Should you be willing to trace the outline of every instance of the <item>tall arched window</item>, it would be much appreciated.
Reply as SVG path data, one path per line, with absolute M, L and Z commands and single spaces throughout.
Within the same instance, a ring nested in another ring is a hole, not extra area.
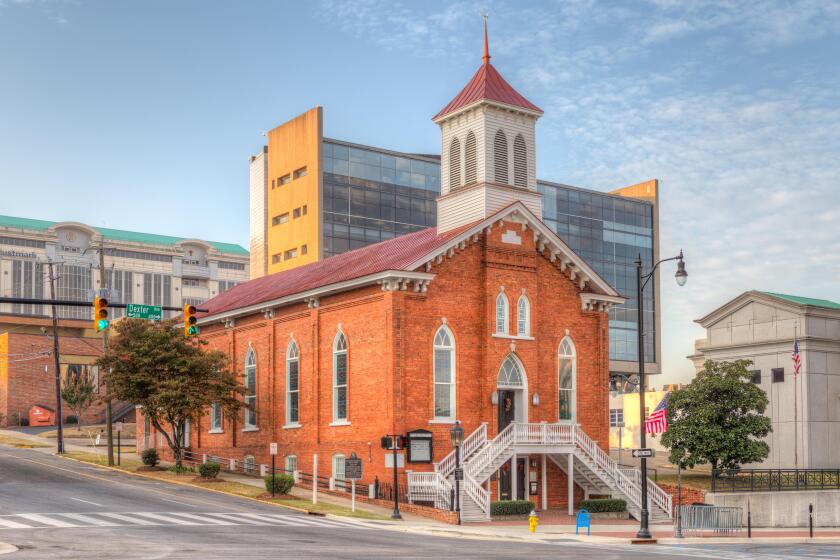
M 530 304 L 528 299 L 523 293 L 519 298 L 517 304 L 517 332 L 519 336 L 530 336 Z
M 514 145 L 514 185 L 520 187 L 527 187 L 527 150 L 525 141 L 522 135 L 518 134 L 515 138 Z
M 496 300 L 496 325 L 495 332 L 499 334 L 508 334 L 508 300 L 504 292 L 500 292 Z
M 257 390 L 256 371 L 256 356 L 253 348 L 249 348 L 246 356 L 245 365 L 245 390 L 244 401 L 245 405 L 244 416 L 244 429 L 255 429 L 257 422 L 257 399 L 256 394 Z
M 522 365 L 518 358 L 513 354 L 508 354 L 500 368 L 498 376 L 497 383 L 500 388 L 510 388 L 525 387 L 524 378 Z
M 496 184 L 508 184 L 508 145 L 504 132 L 500 129 L 496 133 L 494 141 L 494 163 L 495 171 L 494 175 Z
M 574 345 L 570 337 L 566 336 L 561 342 L 558 351 L 558 386 L 559 390 L 558 407 L 558 419 L 562 421 L 574 421 L 576 414 L 576 353 Z
M 477 182 L 477 163 L 476 142 L 476 138 L 473 132 L 471 130 L 466 137 L 465 146 L 465 185 L 469 185 L 473 183 Z
M 286 405 L 285 420 L 287 425 L 297 425 L 299 422 L 299 348 L 293 339 L 287 347 L 286 358 Z
M 453 138 L 450 145 L 449 156 L 450 188 L 451 189 L 461 186 L 461 166 L 460 143 L 457 138 Z
M 347 412 L 347 375 L 348 371 L 347 364 L 347 343 L 345 335 L 339 330 L 334 340 L 333 351 L 333 422 L 346 422 L 348 417 Z
M 445 326 L 441 326 L 436 333 L 434 341 L 434 416 L 436 420 L 447 420 L 454 421 L 456 416 L 455 411 L 456 404 L 455 393 L 455 355 L 454 338 L 450 330 Z

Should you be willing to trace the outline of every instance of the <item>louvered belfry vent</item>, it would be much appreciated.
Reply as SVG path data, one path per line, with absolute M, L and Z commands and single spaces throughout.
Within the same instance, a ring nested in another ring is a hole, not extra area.
M 527 187 L 527 150 L 525 140 L 521 134 L 517 134 L 514 143 L 514 185 L 518 187 Z
M 449 155 L 450 189 L 461 186 L 461 171 L 460 142 L 456 137 L 451 141 Z
M 494 174 L 495 182 L 499 184 L 509 184 L 508 171 L 508 149 L 507 140 L 504 133 L 501 129 L 496 132 L 494 143 L 494 162 L 495 172 Z
M 473 132 L 471 130 L 467 136 L 465 143 L 465 185 L 469 185 L 477 182 L 477 163 L 476 138 Z

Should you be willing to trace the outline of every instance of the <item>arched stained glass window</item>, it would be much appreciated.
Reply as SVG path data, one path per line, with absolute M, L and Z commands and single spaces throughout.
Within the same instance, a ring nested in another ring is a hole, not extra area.
M 522 365 L 518 358 L 513 354 L 509 354 L 503 362 L 500 368 L 497 382 L 499 387 L 524 387 L 524 378 Z
M 335 338 L 333 348 L 333 422 L 346 422 L 348 415 L 347 409 L 348 405 L 347 399 L 348 379 L 347 354 L 348 348 L 346 337 L 343 332 L 339 331 Z
M 244 401 L 245 405 L 244 414 L 244 429 L 252 429 L 256 428 L 257 422 L 256 418 L 257 412 L 257 385 L 256 374 L 257 368 L 256 359 L 256 355 L 253 348 L 249 348 L 246 356 L 244 372 L 245 382 L 245 390 Z
M 528 299 L 523 293 L 518 300 L 517 305 L 517 331 L 519 336 L 530 336 L 530 304 Z
M 299 421 L 299 360 L 299 347 L 293 339 L 287 347 L 286 358 L 286 425 L 296 425 Z
M 436 420 L 455 420 L 455 409 L 455 353 L 454 338 L 450 330 L 444 325 L 439 328 L 434 338 L 434 416 Z
M 566 336 L 561 342 L 558 351 L 558 419 L 562 421 L 574 421 L 576 412 L 576 351 L 573 343 L 570 337 Z

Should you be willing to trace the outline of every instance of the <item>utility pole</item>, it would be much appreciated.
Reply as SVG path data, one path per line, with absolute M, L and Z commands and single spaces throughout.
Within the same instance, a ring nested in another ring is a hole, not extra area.
M 56 412 L 57 432 L 57 453 L 62 454 L 64 450 L 63 425 L 61 390 L 61 383 L 60 364 L 58 334 L 58 322 L 56 306 L 54 302 L 51 306 L 52 316 L 53 338 L 53 348 L 55 375 Z M 48 263 L 51 299 L 55 300 L 55 280 L 53 264 L 51 258 Z
M 109 466 L 114 466 L 114 450 L 113 431 L 112 402 L 110 398 L 107 394 L 107 384 L 106 387 L 106 403 L 105 411 L 107 446 L 107 460 Z M 104 236 L 100 236 L 99 261 L 99 276 L 100 290 L 106 289 L 104 257 Z M 107 356 L 108 348 L 108 329 L 103 329 L 103 353 Z M 110 291 L 106 296 L 110 301 Z

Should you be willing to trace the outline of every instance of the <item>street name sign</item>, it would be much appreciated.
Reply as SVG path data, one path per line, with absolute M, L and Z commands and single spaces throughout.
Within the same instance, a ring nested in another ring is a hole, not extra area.
M 655 450 L 651 448 L 642 448 L 640 449 L 633 449 L 631 452 L 632 457 L 637 458 L 651 458 L 655 456 Z
M 156 306 L 141 304 L 126 304 L 126 316 L 130 318 L 135 318 L 153 320 L 158 321 L 162 320 L 162 310 L 161 306 Z

